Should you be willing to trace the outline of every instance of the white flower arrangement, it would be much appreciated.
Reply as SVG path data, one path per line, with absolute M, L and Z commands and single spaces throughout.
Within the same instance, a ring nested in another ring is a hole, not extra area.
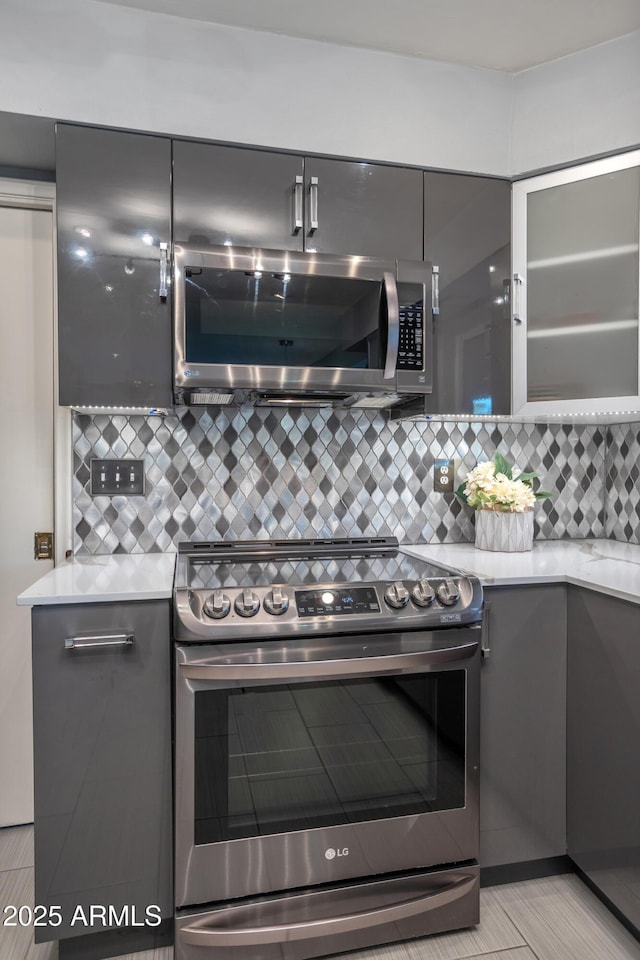
M 503 456 L 497 453 L 492 461 L 480 462 L 467 475 L 466 479 L 456 492 L 457 496 L 470 506 L 479 509 L 521 513 L 531 510 L 537 500 L 551 497 L 551 493 L 533 490 L 533 481 L 538 475 L 532 472 L 524 473 L 516 467 L 512 468 Z

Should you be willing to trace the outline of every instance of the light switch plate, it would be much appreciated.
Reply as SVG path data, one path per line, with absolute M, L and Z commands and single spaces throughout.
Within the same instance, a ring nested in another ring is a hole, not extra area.
M 90 465 L 91 472 L 90 487 L 91 496 L 144 495 L 144 461 L 136 459 L 92 459 Z
M 440 459 L 434 462 L 434 492 L 450 493 L 454 491 L 454 459 Z

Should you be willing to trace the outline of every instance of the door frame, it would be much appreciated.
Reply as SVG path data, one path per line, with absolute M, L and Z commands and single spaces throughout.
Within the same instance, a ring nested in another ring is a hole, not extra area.
M 55 566 L 65 560 L 68 551 L 72 550 L 72 484 L 73 470 L 71 424 L 71 409 L 58 405 L 58 353 L 56 203 L 55 184 L 51 182 L 0 178 L 0 207 L 51 211 L 53 290 L 52 319 L 53 323 L 53 458 L 53 471 L 54 559 Z

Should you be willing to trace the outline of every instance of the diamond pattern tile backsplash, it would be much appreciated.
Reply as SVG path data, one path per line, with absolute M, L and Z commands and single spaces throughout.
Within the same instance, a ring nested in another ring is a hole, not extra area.
M 452 494 L 434 492 L 433 468 L 436 458 L 456 459 L 456 486 L 479 459 L 490 459 L 497 449 L 520 467 L 540 472 L 543 489 L 554 491 L 554 497 L 535 506 L 536 537 L 544 539 L 604 536 L 605 427 L 590 426 L 463 422 L 389 422 L 379 413 L 364 411 L 240 409 L 218 411 L 185 409 L 166 417 L 73 414 L 74 467 L 73 494 L 75 552 L 80 554 L 157 552 L 175 549 L 179 542 L 192 539 L 230 539 L 380 535 L 394 535 L 406 543 L 470 541 L 474 538 L 473 513 Z M 145 496 L 90 497 L 90 459 L 94 458 L 143 458 L 145 465 Z
M 640 476 L 640 423 L 627 423 L 619 425 L 609 426 L 606 431 L 606 450 L 605 467 L 606 489 L 606 536 L 610 538 L 638 544 L 640 540 L 640 488 L 638 483 Z

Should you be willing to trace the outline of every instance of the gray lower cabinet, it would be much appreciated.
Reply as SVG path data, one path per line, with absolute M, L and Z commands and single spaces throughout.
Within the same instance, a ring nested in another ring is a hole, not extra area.
M 485 588 L 485 642 L 490 650 L 481 667 L 481 697 L 480 866 L 485 868 L 566 855 L 566 759 L 565 740 L 566 718 L 566 588 L 562 585 Z
M 569 622 L 568 649 L 568 731 L 567 735 L 568 791 L 568 851 L 571 858 L 597 888 L 636 930 L 640 929 L 640 605 L 570 586 L 568 598 Z
M 172 403 L 170 296 L 162 296 L 161 275 L 162 243 L 170 244 L 171 179 L 171 142 L 167 138 L 63 124 L 56 125 L 56 186 L 59 358 L 59 395 L 62 406 L 166 406 Z
M 510 414 L 511 384 L 510 256 L 511 184 L 507 181 L 483 177 L 427 172 L 425 176 L 425 222 L 424 259 L 439 267 L 440 311 L 434 318 L 434 381 L 432 394 L 426 398 L 426 412 L 432 414 Z
M 175 243 L 230 245 L 416 260 L 423 259 L 423 171 L 393 166 L 304 156 L 247 148 L 174 140 L 173 145 L 173 231 Z
M 35 927 L 36 941 L 61 940 L 60 956 L 91 958 L 93 944 L 111 936 L 132 949 L 167 941 L 173 916 L 172 877 L 172 842 L 170 617 L 169 602 L 160 600 L 120 603 L 93 603 L 36 607 L 32 608 L 35 806 L 35 904 L 57 909 L 63 919 L 62 925 Z M 90 929 L 91 907 L 113 908 L 116 914 L 97 915 Z M 132 644 L 118 645 L 120 635 L 134 636 Z M 147 924 L 150 906 L 154 925 Z

